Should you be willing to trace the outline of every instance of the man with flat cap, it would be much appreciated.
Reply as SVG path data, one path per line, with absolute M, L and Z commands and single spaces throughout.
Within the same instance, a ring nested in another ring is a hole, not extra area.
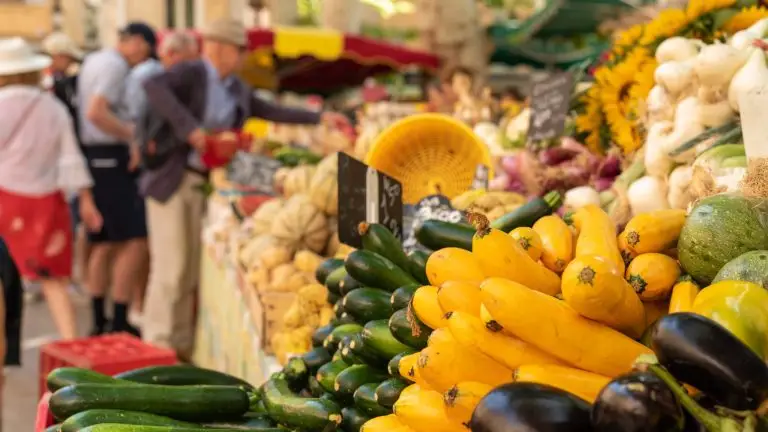
M 192 352 L 194 319 L 193 308 L 199 270 L 201 221 L 204 209 L 204 197 L 196 187 L 205 181 L 206 171 L 199 158 L 206 148 L 205 130 L 240 128 L 249 117 L 256 117 L 278 123 L 313 124 L 342 121 L 343 117 L 337 113 L 300 110 L 278 106 L 257 97 L 252 89 L 235 75 L 241 65 L 248 43 L 247 33 L 241 22 L 230 20 L 212 22 L 203 32 L 203 59 L 180 63 L 161 74 L 146 81 L 144 85 L 151 110 L 170 125 L 173 136 L 183 144 L 158 167 L 145 173 L 141 180 L 141 189 L 147 198 L 147 209 L 151 263 L 150 278 L 145 306 L 143 336 L 148 342 L 175 349 L 181 358 L 189 358 Z
M 93 194 L 96 204 L 104 219 L 102 231 L 89 233 L 89 241 L 92 246 L 88 267 L 88 288 L 92 298 L 94 334 L 110 331 L 125 331 L 137 334 L 137 330 L 128 323 L 127 312 L 132 293 L 141 282 L 139 276 L 147 258 L 145 206 L 143 198 L 139 195 L 135 172 L 140 160 L 140 153 L 135 144 L 134 129 L 127 104 L 125 86 L 132 67 L 155 55 L 156 37 L 154 30 L 146 24 L 134 21 L 121 30 L 118 45 L 114 48 L 105 48 L 86 57 L 79 76 L 78 97 L 81 142 L 94 180 Z M 112 285 L 113 313 L 111 326 L 107 327 L 105 311 L 105 293 L 110 280 Z

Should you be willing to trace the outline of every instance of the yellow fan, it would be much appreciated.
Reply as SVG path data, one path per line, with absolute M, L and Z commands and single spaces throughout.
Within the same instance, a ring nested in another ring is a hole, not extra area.
M 488 179 L 494 177 L 490 154 L 486 145 L 468 126 L 446 115 L 428 113 L 410 116 L 393 124 L 379 135 L 366 157 L 366 164 L 400 181 L 403 186 L 403 202 L 407 204 L 415 204 L 422 198 L 429 195 L 439 193 L 450 199 L 470 189 L 478 166 L 483 163 L 488 169 Z

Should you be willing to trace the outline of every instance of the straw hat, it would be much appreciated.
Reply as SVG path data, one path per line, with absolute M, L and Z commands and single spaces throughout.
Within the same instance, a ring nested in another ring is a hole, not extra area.
M 201 32 L 204 39 L 225 43 L 244 48 L 247 47 L 248 40 L 246 30 L 242 22 L 230 19 L 221 19 L 209 23 Z
M 48 67 L 51 63 L 50 57 L 43 55 L 36 54 L 32 47 L 21 38 L 17 38 L 7 39 L 0 39 L 0 76 L 5 76 L 31 72 L 40 71 Z
M 72 39 L 68 35 L 58 32 L 57 33 L 53 33 L 46 37 L 42 43 L 43 51 L 49 55 L 55 55 L 59 54 L 63 55 L 67 55 L 72 58 L 79 61 L 83 59 L 83 53 Z

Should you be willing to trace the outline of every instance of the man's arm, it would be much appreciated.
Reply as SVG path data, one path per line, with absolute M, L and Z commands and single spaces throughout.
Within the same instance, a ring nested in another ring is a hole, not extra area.
M 200 128 L 199 122 L 190 111 L 190 109 L 179 101 L 175 94 L 174 89 L 188 89 L 194 86 L 205 85 L 205 71 L 203 63 L 196 61 L 180 63 L 161 73 L 146 80 L 143 85 L 145 91 L 148 104 L 154 114 L 158 115 L 168 121 L 179 139 L 186 141 L 192 132 Z
M 321 122 L 322 113 L 303 109 L 291 108 L 272 103 L 265 100 L 252 93 L 251 98 L 251 116 L 277 123 L 296 124 L 317 124 Z
M 104 62 L 100 72 L 90 84 L 94 87 L 93 95 L 88 102 L 85 113 L 86 119 L 104 132 L 126 142 L 131 142 L 133 138 L 133 126 L 121 120 L 112 112 L 110 105 L 118 102 L 123 95 L 125 87 L 125 66 L 116 62 Z

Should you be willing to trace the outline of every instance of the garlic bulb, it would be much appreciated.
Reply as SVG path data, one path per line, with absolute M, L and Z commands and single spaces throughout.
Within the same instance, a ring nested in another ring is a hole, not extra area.
M 664 63 L 657 67 L 654 77 L 657 84 L 663 86 L 671 96 L 675 97 L 693 85 L 695 76 L 691 60 L 679 62 L 676 61 Z
M 749 92 L 751 88 L 764 86 L 768 79 L 768 69 L 766 62 L 765 54 L 762 49 L 752 48 L 748 59 L 746 63 L 734 76 L 730 84 L 728 91 L 728 99 L 731 106 L 735 111 L 739 112 L 739 98 L 743 95 Z
M 663 64 L 669 62 L 678 62 L 687 60 L 696 56 L 699 52 L 697 43 L 689 39 L 677 36 L 669 38 L 660 44 L 656 50 L 655 57 L 659 64 Z
M 729 83 L 735 74 L 744 64 L 748 57 L 745 52 L 728 45 L 720 43 L 705 46 L 700 52 L 693 63 L 694 71 L 700 84 L 713 87 L 725 85 Z
M 674 104 L 669 94 L 662 86 L 656 85 L 650 91 L 646 100 L 646 106 L 651 123 L 654 123 L 658 121 L 671 121 L 674 117 Z

